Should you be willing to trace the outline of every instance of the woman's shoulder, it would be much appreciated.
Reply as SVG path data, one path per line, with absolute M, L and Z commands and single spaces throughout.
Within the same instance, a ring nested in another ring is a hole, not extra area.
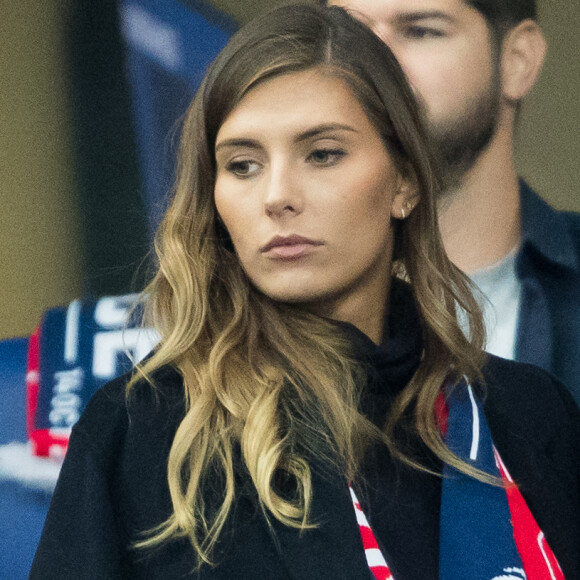
M 134 370 L 111 381 L 95 392 L 73 429 L 73 437 L 85 439 L 90 446 L 111 450 L 111 444 L 122 440 L 130 429 L 154 429 L 159 425 L 171 422 L 171 416 L 175 415 L 176 420 L 183 415 L 184 403 L 184 391 L 180 374 L 170 366 L 155 370 L 150 382 L 141 378 L 128 390 L 128 384 L 136 371 Z
M 567 576 L 580 577 L 573 574 L 579 572 L 578 549 L 580 538 L 580 410 L 568 390 L 555 378 L 547 372 L 533 365 L 518 363 L 490 356 L 484 370 L 486 382 L 485 415 L 491 431 L 494 443 L 538 524 L 557 556 Z
M 578 415 L 578 407 L 568 389 L 550 373 L 534 365 L 508 360 L 489 354 L 483 371 L 486 387 L 492 400 L 496 398 L 506 403 L 512 403 L 517 408 L 533 413 L 541 406 L 556 412 L 562 411 Z
M 483 370 L 485 382 L 485 393 L 484 408 L 490 423 L 508 434 L 517 433 L 521 436 L 529 439 L 541 446 L 547 445 L 556 438 L 575 438 L 580 443 L 580 410 L 567 388 L 551 374 L 533 365 L 506 360 L 490 354 Z

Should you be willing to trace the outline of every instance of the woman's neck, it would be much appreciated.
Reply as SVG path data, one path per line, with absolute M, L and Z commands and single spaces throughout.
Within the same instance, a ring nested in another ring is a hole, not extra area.
M 350 323 L 372 340 L 375 344 L 379 345 L 386 331 L 386 324 L 390 281 L 387 281 L 381 292 L 362 295 L 351 295 L 348 300 L 340 301 L 325 300 L 323 304 L 310 305 L 309 310 L 316 314 L 336 321 Z

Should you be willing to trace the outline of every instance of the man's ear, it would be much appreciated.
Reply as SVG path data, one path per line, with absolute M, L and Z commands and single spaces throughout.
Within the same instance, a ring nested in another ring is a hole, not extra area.
M 547 47 L 546 42 L 540 27 L 536 22 L 530 19 L 526 19 L 509 31 L 503 41 L 501 59 L 502 91 L 505 98 L 511 101 L 516 102 L 525 97 L 534 85 L 537 79 L 546 55 Z
M 397 193 L 394 195 L 391 208 L 391 214 L 394 219 L 407 219 L 420 200 L 418 189 L 415 178 L 405 177 L 399 177 L 399 184 Z

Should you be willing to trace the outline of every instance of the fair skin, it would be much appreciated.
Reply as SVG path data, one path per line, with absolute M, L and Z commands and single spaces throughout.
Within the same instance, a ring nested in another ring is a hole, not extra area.
M 416 201 L 415 193 L 401 177 L 379 135 L 346 83 L 317 69 L 282 75 L 263 82 L 246 95 L 227 118 L 218 132 L 215 149 L 217 165 L 215 201 L 218 212 L 228 231 L 245 272 L 258 289 L 275 300 L 303 304 L 320 315 L 352 323 L 376 342 L 380 341 L 390 280 L 393 239 L 393 218 L 400 218 L 404 203 L 407 217 Z
M 513 153 L 514 129 L 517 104 L 528 92 L 535 82 L 545 55 L 545 43 L 537 23 L 526 20 L 514 27 L 504 39 L 500 54 L 496 54 L 488 25 L 483 15 L 463 0 L 334 0 L 329 3 L 349 9 L 353 15 L 368 25 L 390 47 L 401 64 L 412 86 L 425 107 L 430 130 L 440 150 L 457 156 L 445 166 L 450 186 L 441 202 L 440 226 L 446 251 L 455 264 L 469 274 L 497 262 L 520 243 L 520 213 L 519 188 Z M 460 154 L 463 150 L 469 152 L 463 159 Z M 486 130 L 491 131 L 486 140 Z

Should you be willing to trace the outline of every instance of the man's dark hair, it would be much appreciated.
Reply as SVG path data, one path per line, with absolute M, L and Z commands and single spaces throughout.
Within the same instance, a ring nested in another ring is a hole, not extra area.
M 481 13 L 487 21 L 497 40 L 501 41 L 506 33 L 512 28 L 524 20 L 528 19 L 537 20 L 537 11 L 536 0 L 462 0 Z M 328 5 L 328 0 L 318 0 L 318 3 L 323 6 Z
M 536 0 L 463 0 L 468 4 L 481 13 L 486 19 L 490 28 L 493 30 L 498 40 L 501 40 L 506 33 L 512 28 L 524 20 L 528 19 L 537 20 L 537 11 Z

